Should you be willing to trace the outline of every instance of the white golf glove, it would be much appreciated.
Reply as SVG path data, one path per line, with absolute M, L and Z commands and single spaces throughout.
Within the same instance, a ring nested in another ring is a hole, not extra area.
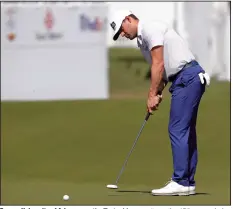
M 210 84 L 210 76 L 206 73 L 200 73 L 198 74 L 200 79 L 200 80 L 203 85 L 205 82 L 205 80 L 208 87 Z

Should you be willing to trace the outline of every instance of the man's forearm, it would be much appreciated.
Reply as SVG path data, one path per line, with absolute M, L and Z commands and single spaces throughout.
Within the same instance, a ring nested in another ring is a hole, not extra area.
M 157 95 L 163 90 L 164 86 L 163 87 L 161 90 L 161 83 L 163 79 L 164 66 L 163 63 L 159 63 L 161 64 L 153 64 L 151 67 L 151 82 L 149 94 L 152 96 Z

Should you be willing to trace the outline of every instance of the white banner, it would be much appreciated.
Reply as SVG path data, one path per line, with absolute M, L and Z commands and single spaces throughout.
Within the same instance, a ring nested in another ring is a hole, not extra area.
M 71 7 L 65 6 L 53 5 L 41 6 L 39 7 L 32 3 L 31 6 L 24 7 L 12 6 L 1 7 L 2 42 L 5 47 L 19 44 L 22 45 L 49 44 L 71 44 L 75 43 L 88 44 L 100 44 L 107 43 L 106 37 L 107 37 L 107 5 L 79 6 L 80 7 L 75 6 Z
M 108 99 L 108 60 L 106 36 L 107 7 L 104 5 L 71 7 L 54 5 L 38 7 L 32 4 L 26 7 L 5 6 L 1 8 L 1 36 L 2 41 L 1 48 L 2 52 L 1 57 L 1 100 L 58 100 L 63 99 L 67 100 L 80 99 Z

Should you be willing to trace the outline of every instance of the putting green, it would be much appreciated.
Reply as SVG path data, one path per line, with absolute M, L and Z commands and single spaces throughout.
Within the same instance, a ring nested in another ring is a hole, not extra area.
M 172 163 L 170 144 L 167 131 L 169 97 L 165 98 L 159 110 L 149 120 L 145 127 L 118 185 L 121 192 L 107 189 L 106 185 L 114 182 L 140 128 L 145 115 L 145 99 L 139 99 L 99 101 L 16 103 L 2 103 L 2 204 L 124 204 L 180 204 L 184 205 L 197 204 L 229 204 L 230 200 L 230 112 L 229 99 L 227 94 L 220 97 L 213 92 L 215 87 L 206 94 L 200 109 L 198 123 L 198 135 L 199 161 L 196 178 L 198 195 L 189 197 L 153 197 L 148 192 L 152 189 L 162 186 L 171 177 L 172 169 Z M 62 197 L 66 193 L 72 198 L 67 202 L 63 202 Z M 225 91 L 223 86 L 215 84 L 219 92 L 222 87 L 222 93 Z

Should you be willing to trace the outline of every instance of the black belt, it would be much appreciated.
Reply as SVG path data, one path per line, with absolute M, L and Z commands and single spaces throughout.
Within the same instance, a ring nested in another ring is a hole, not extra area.
M 183 68 L 177 73 L 173 75 L 169 76 L 168 80 L 170 81 L 168 82 L 173 82 L 181 72 L 182 72 L 186 69 L 193 66 L 198 65 L 198 62 L 194 60 L 190 62 L 185 64 Z

